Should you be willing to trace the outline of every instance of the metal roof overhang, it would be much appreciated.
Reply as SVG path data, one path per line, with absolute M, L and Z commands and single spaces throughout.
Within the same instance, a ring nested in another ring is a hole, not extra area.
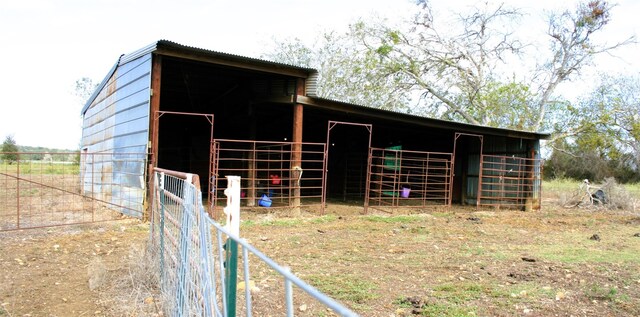
M 515 138 L 532 139 L 548 139 L 551 134 L 522 131 L 469 124 L 430 118 L 369 107 L 328 99 L 304 96 L 299 95 L 292 101 L 308 106 L 369 117 L 379 119 L 389 120 L 413 125 L 451 130 L 461 132 L 489 135 L 503 136 Z
M 168 41 L 162 40 L 156 43 L 154 53 L 160 55 L 186 59 L 247 70 L 270 73 L 301 78 L 305 78 L 309 77 L 310 73 L 317 72 L 315 69 L 301 67 L 258 59 L 197 48 L 183 45 Z

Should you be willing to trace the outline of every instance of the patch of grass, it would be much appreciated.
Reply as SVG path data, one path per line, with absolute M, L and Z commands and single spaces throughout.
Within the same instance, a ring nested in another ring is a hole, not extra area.
M 481 246 L 475 246 L 463 245 L 461 249 L 463 256 L 467 257 L 474 256 L 478 256 L 486 254 L 486 250 Z
M 301 225 L 303 223 L 302 219 L 275 219 L 271 220 L 267 220 L 260 222 L 261 225 L 266 226 L 287 227 L 292 227 Z
M 400 308 L 410 308 L 414 306 L 404 297 L 398 297 L 400 298 L 396 298 L 392 303 Z
M 258 224 L 255 221 L 251 220 L 241 220 L 241 222 L 240 226 L 243 227 L 249 228 L 250 227 L 256 226 Z
M 366 256 L 361 256 L 361 254 L 354 252 L 350 251 L 346 251 L 346 252 L 342 254 L 334 255 L 329 256 L 330 259 L 336 263 L 367 263 L 371 261 L 371 258 Z
M 22 191 L 21 192 L 21 196 L 33 196 L 37 195 L 40 191 L 39 190 L 34 188 L 35 189 L 29 189 Z
M 308 277 L 308 279 L 312 285 L 316 287 L 321 291 L 331 297 L 341 301 L 359 304 L 364 304 L 368 301 L 376 299 L 380 297 L 375 291 L 377 290 L 377 286 L 363 278 L 352 275 L 312 275 Z
M 430 214 L 435 217 L 445 218 L 449 218 L 449 217 L 453 216 L 453 214 L 449 212 L 434 212 Z
M 468 301 L 480 298 L 483 294 L 485 292 L 484 287 L 479 284 L 473 283 L 465 283 L 463 284 L 447 284 L 439 285 L 433 288 L 434 294 L 435 297 L 446 300 L 451 303 L 460 304 L 464 303 Z
M 435 304 L 426 306 L 422 311 L 422 316 L 429 316 L 452 317 L 473 317 L 477 316 L 476 308 L 472 307 L 463 307 L 445 304 Z
M 574 191 L 578 188 L 581 182 L 575 180 L 569 179 L 555 179 L 551 180 L 544 180 L 544 190 L 555 191 L 569 192 Z
M 537 253 L 542 257 L 548 260 L 557 261 L 565 263 L 584 263 L 588 262 L 603 263 L 640 263 L 640 258 L 635 250 L 630 249 L 614 250 L 605 250 L 588 247 L 570 246 L 560 244 L 556 245 L 541 246 L 541 249 Z
M 553 288 L 548 286 L 542 287 L 537 284 L 529 282 L 511 285 L 506 287 L 500 287 L 496 286 L 491 289 L 489 293 L 490 297 L 507 299 L 510 301 L 519 301 L 523 299 L 535 299 L 544 298 L 551 299 L 555 298 L 556 292 Z
M 40 162 L 33 162 L 29 163 L 21 162 L 20 165 L 20 174 L 44 174 L 67 175 L 79 175 L 79 165 L 77 164 L 56 163 Z M 18 169 L 18 163 L 10 164 L 6 163 L 0 163 L 0 171 L 8 173 L 17 173 Z
M 567 179 L 554 179 L 552 180 L 544 180 L 543 186 L 545 191 L 554 192 L 573 193 L 577 191 L 582 181 Z M 636 183 L 634 184 L 621 184 L 621 186 L 633 196 L 640 199 L 640 183 Z
M 463 306 L 459 306 L 447 303 L 419 303 L 420 307 L 416 307 L 406 298 L 401 298 L 394 299 L 393 304 L 402 309 L 408 312 L 412 312 L 414 315 L 427 316 L 459 317 L 477 316 L 475 308 Z
M 620 294 L 617 288 L 611 287 L 602 287 L 594 283 L 589 289 L 585 291 L 585 295 L 592 300 L 604 300 L 612 302 L 622 302 L 627 301 L 629 297 L 624 294 Z
M 428 229 L 425 227 L 418 227 L 416 228 L 412 228 L 411 227 L 410 232 L 414 234 L 425 235 L 430 233 Z
M 386 216 L 372 215 L 370 216 L 363 216 L 362 220 L 363 219 L 371 222 L 394 223 L 410 223 L 422 220 L 423 218 L 419 216 L 406 215 L 390 216 Z
M 149 232 L 150 228 L 148 224 L 141 223 L 139 224 L 138 224 L 126 227 L 125 231 L 126 230 L 128 232 Z
M 592 218 L 590 218 L 584 223 L 583 224 L 584 226 L 588 228 L 591 228 L 595 227 L 596 223 L 596 220 Z
M 503 251 L 495 251 L 491 253 L 491 257 L 497 260 L 499 260 L 501 261 L 509 259 L 513 257 L 513 254 L 509 254 Z
M 315 224 L 322 224 L 332 222 L 338 219 L 337 218 L 335 215 L 323 215 L 325 216 L 316 217 L 311 219 L 309 222 Z

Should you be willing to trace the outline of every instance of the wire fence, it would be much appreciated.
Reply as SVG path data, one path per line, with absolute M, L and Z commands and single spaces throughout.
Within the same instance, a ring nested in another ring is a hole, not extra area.
M 279 265 L 232 231 L 239 229 L 239 216 L 229 214 L 227 209 L 231 206 L 240 206 L 240 195 L 239 176 L 234 192 L 225 191 L 228 195 L 226 211 L 228 223 L 224 227 L 210 218 L 203 205 L 201 192 L 197 175 L 155 168 L 150 251 L 152 260 L 158 262 L 160 286 L 163 298 L 164 313 L 168 316 L 213 316 L 294 315 L 294 303 L 303 302 L 305 315 L 324 315 L 328 309 L 341 316 L 358 316 L 354 312 L 330 298 L 297 277 L 286 268 Z M 303 291 L 294 293 L 294 288 Z M 258 292 L 258 287 L 264 288 Z
M 146 188 L 143 180 L 146 153 L 97 153 L 75 152 L 54 153 L 36 152 L 0 152 L 0 231 L 4 231 L 108 221 L 123 219 L 122 214 L 138 217 L 142 216 L 143 199 Z

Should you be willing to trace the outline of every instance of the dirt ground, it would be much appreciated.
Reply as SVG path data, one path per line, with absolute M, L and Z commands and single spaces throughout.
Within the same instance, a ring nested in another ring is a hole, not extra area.
M 363 316 L 640 316 L 640 214 L 627 211 L 595 211 L 562 209 L 550 203 L 541 212 L 530 212 L 460 208 L 442 209 L 410 214 L 371 213 L 361 216 L 361 208 L 332 204 L 327 215 L 304 214 L 298 218 L 287 218 L 275 213 L 244 214 L 241 234 L 278 263 L 291 267 L 294 273 Z M 140 262 L 149 233 L 147 225 L 136 221 L 118 221 L 79 227 L 64 227 L 0 233 L 0 316 L 160 316 L 157 294 L 146 277 L 145 264 Z M 269 284 L 275 281 L 255 272 L 254 316 L 269 316 Z M 326 316 L 331 315 L 307 298 L 297 298 L 295 303 L 298 316 Z
M 150 307 L 155 303 L 147 298 L 133 298 L 141 292 L 131 293 L 134 288 L 130 287 L 127 294 L 105 298 L 104 293 L 113 293 L 114 288 L 123 287 L 122 283 L 123 277 L 129 277 L 132 268 L 136 268 L 136 261 L 148 238 L 148 225 L 129 220 L 90 225 L 6 232 L 0 233 L 0 316 L 123 316 L 121 308 L 128 310 L 135 315 L 140 311 L 155 311 L 154 307 L 145 308 L 137 303 L 147 301 Z M 128 307 L 113 307 L 123 300 Z M 135 281 L 134 284 L 141 284 L 145 281 Z

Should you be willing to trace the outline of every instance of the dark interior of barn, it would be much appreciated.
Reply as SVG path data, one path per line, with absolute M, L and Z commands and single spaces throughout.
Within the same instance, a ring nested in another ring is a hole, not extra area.
M 292 142 L 293 108 L 291 97 L 296 91 L 296 78 L 164 56 L 162 61 L 160 111 L 165 111 L 198 114 L 213 114 L 213 139 L 220 139 Z M 370 136 L 372 148 L 400 147 L 405 150 L 453 153 L 456 130 L 408 123 L 394 113 L 387 113 L 384 117 L 344 111 L 337 109 L 309 106 L 305 106 L 303 120 L 303 142 L 326 143 L 328 148 L 326 191 L 327 199 L 347 201 L 362 201 L 365 190 Z M 163 114 L 159 121 L 159 142 L 158 165 L 164 168 L 190 172 L 199 174 L 201 179 L 207 179 L 209 171 L 211 123 L 204 116 L 180 114 Z M 459 139 L 455 155 L 455 177 L 451 195 L 454 203 L 462 203 L 472 189 L 468 184 L 469 180 L 478 178 L 478 170 L 470 165 L 476 164 L 480 151 L 480 141 L 478 137 L 466 136 Z M 372 126 L 371 132 L 364 125 L 337 124 L 332 127 L 327 143 L 328 121 L 349 123 L 368 124 Z M 208 191 L 208 182 L 201 182 Z

